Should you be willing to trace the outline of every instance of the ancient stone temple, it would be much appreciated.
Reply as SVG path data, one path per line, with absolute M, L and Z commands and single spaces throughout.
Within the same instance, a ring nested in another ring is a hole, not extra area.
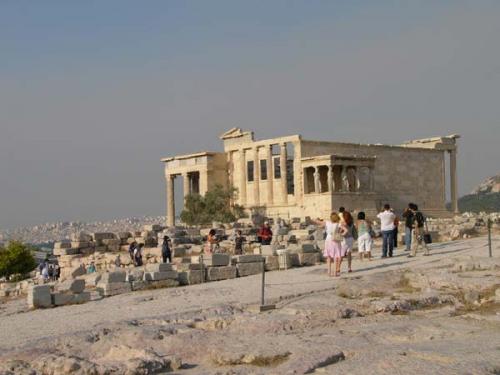
M 237 189 L 237 198 L 235 202 L 251 212 L 256 211 L 271 217 L 327 217 L 331 211 L 343 206 L 350 210 L 363 210 L 372 215 L 387 201 L 397 210 L 401 210 L 410 202 L 416 202 L 428 216 L 443 216 L 448 214 L 446 207 L 446 185 L 450 185 L 452 210 L 457 211 L 456 141 L 460 136 L 454 135 L 409 141 L 399 145 L 361 144 L 305 140 L 299 135 L 295 135 L 265 140 L 255 140 L 253 132 L 234 128 L 221 135 L 224 147 L 224 152 L 206 152 L 163 158 L 167 188 L 167 225 L 174 225 L 175 219 L 174 178 L 182 176 L 184 194 L 204 194 L 218 184 L 225 187 L 232 186 Z M 445 169 L 447 153 L 449 157 L 449 181 Z

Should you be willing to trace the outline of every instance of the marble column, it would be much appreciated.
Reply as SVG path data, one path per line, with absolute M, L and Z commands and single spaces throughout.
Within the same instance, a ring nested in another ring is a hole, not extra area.
M 266 161 L 267 175 L 267 204 L 272 206 L 273 202 L 273 179 L 274 175 L 273 171 L 272 152 L 272 145 L 268 145 L 266 150 L 267 162 Z
M 190 176 L 187 174 L 189 173 L 182 173 L 183 183 L 183 192 L 184 198 L 185 200 L 190 193 L 191 195 L 191 191 Z
M 340 168 L 341 168 L 341 188 L 340 190 L 344 192 L 348 192 L 349 190 L 349 185 L 347 173 L 347 167 L 342 165 Z
M 317 194 L 321 193 L 321 188 L 320 179 L 319 168 L 320 167 L 316 166 L 314 168 L 314 183 L 315 193 Z
M 333 176 L 333 167 L 334 166 L 330 165 L 328 167 L 328 190 L 331 194 L 332 193 L 335 191 L 335 184 Z
M 260 203 L 260 170 L 259 151 L 259 147 L 255 147 L 253 151 L 254 151 L 254 184 L 253 182 L 254 188 L 254 205 L 259 207 Z
M 207 192 L 209 188 L 208 183 L 208 170 L 200 170 L 199 172 L 200 176 L 199 185 L 200 191 L 200 195 L 204 196 Z
M 282 204 L 286 205 L 288 201 L 287 177 L 287 156 L 286 143 L 280 143 L 280 174 L 281 180 L 280 178 L 281 192 Z
M 167 226 L 174 226 L 175 224 L 175 201 L 174 184 L 175 176 L 173 175 L 166 175 L 167 189 Z
M 354 169 L 355 185 L 355 191 L 360 191 L 361 184 L 360 179 L 360 168 L 356 166 Z
M 245 155 L 245 149 L 240 149 L 239 152 L 239 166 L 240 172 L 239 195 L 239 199 L 240 205 L 244 206 L 246 204 L 247 192 L 246 188 L 247 186 L 247 167 Z
M 451 203 L 452 211 L 455 213 L 459 213 L 458 205 L 457 188 L 457 179 L 456 166 L 457 162 L 456 157 L 456 148 L 455 150 L 451 150 L 449 151 L 450 157 L 450 185 Z
M 369 169 L 369 188 L 371 192 L 374 192 L 375 190 L 375 182 L 374 169 L 375 168 L 371 167 Z

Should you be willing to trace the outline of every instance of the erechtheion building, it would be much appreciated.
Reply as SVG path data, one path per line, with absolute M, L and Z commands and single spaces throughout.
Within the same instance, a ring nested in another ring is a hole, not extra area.
M 372 215 L 388 202 L 397 210 L 401 210 L 410 202 L 416 203 L 430 216 L 446 216 L 446 185 L 450 186 L 452 211 L 457 211 L 456 142 L 459 136 L 455 135 L 408 141 L 401 145 L 359 144 L 306 140 L 297 135 L 265 140 L 255 140 L 252 132 L 234 128 L 221 135 L 225 152 L 201 152 L 193 154 L 163 158 L 167 186 L 167 225 L 174 225 L 175 219 L 174 178 L 182 175 L 184 195 L 203 194 L 218 184 L 225 187 L 232 186 L 238 190 L 235 202 L 249 211 L 257 210 L 270 217 L 327 217 L 331 211 L 343 206 L 351 210 L 363 210 Z M 445 170 L 447 153 L 449 157 L 449 181 Z

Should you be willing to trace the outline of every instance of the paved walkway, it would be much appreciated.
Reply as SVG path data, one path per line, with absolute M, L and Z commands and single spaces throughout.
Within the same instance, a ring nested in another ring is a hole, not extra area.
M 8 350 L 40 339 L 74 332 L 90 330 L 97 325 L 116 323 L 123 321 L 157 317 L 169 314 L 207 309 L 226 304 L 256 304 L 260 302 L 261 284 L 261 274 L 248 277 L 183 287 L 129 293 L 79 305 L 32 311 L 0 317 L 0 350 Z M 377 257 L 371 261 L 353 260 L 353 274 L 343 273 L 342 278 L 363 276 L 393 270 L 422 267 L 447 257 L 465 254 L 484 256 L 489 255 L 485 236 L 473 239 L 432 245 L 431 256 L 425 257 L 420 254 L 415 258 L 408 258 L 402 248 L 398 249 L 395 257 L 384 259 Z M 339 278 L 327 277 L 325 265 L 314 266 L 266 273 L 266 300 L 273 301 L 286 297 L 290 298 L 298 295 L 335 288 Z M 494 239 L 494 256 L 500 258 L 500 236 Z M 347 267 L 343 263 L 343 271 Z

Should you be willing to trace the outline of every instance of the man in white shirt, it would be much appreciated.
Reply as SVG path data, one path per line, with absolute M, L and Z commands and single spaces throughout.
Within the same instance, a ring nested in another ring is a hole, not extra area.
M 394 236 L 394 222 L 396 217 L 394 213 L 392 212 L 389 204 L 384 204 L 384 211 L 378 214 L 377 216 L 380 220 L 381 224 L 381 230 L 383 238 L 382 253 L 382 258 L 386 258 L 387 256 L 391 257 L 393 256 Z

